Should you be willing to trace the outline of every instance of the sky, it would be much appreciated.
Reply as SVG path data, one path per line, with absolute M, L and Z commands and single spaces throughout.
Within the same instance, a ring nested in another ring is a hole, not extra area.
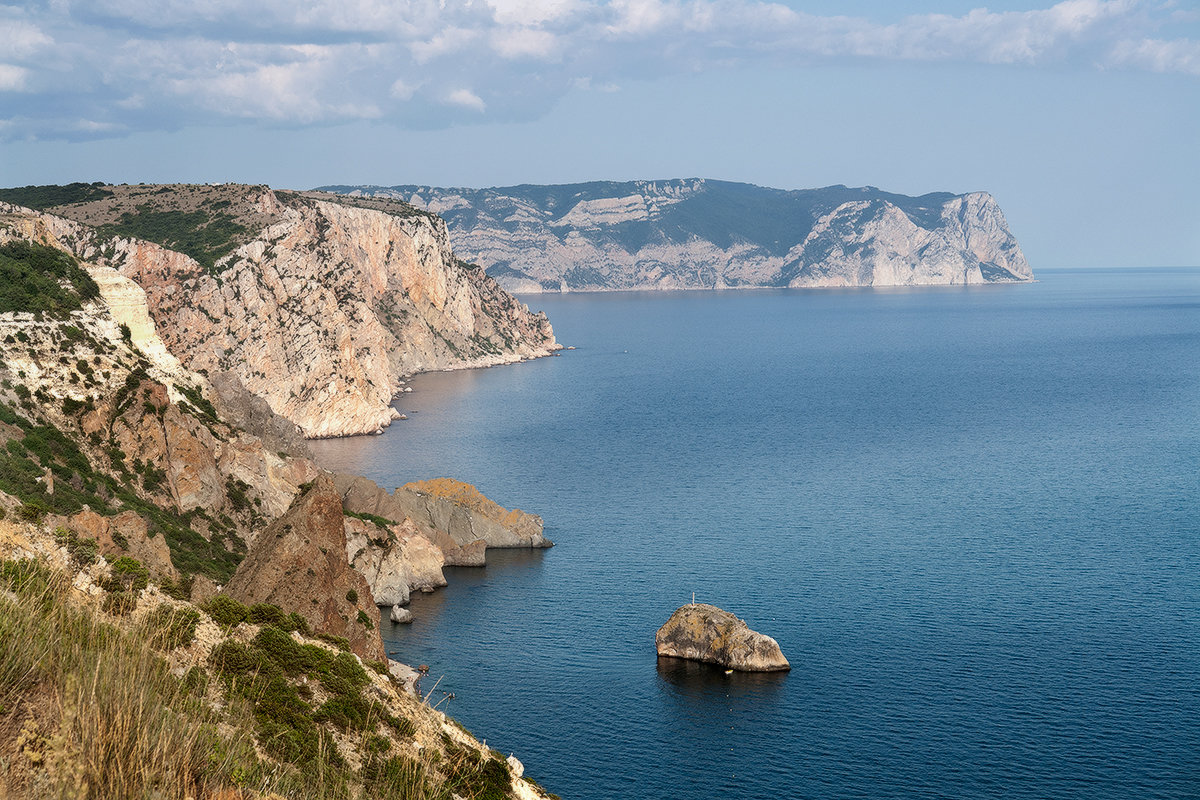
M 901 193 L 989 191 L 997 198 L 1034 269 L 1051 267 L 1200 265 L 1200 2 L 1180 0 L 1003 0 L 986 6 L 957 0 L 774 2 L 743 0 L 33 0 L 10 6 L 0 0 L 0 186 L 72 182 L 245 182 L 300 189 L 330 184 L 480 186 L 702 176 L 786 188 L 868 184 Z

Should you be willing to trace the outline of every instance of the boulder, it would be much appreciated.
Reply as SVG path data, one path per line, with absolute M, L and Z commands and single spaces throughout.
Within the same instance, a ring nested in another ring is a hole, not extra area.
M 413 620 L 413 616 L 410 610 L 399 605 L 393 605 L 390 614 L 390 619 L 393 623 L 400 624 L 410 624 Z
M 655 638 L 658 655 L 692 660 L 714 664 L 730 669 L 757 672 L 790 670 L 790 665 L 773 638 L 751 630 L 744 621 L 713 605 L 693 603 L 680 607 L 658 631 Z

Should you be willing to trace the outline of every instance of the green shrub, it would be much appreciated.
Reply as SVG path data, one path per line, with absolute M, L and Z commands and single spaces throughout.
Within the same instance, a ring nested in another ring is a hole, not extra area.
M 283 628 L 287 619 L 287 617 L 279 607 L 271 604 L 262 603 L 252 605 L 248 610 L 246 621 L 255 624 L 268 624 Z
M 108 589 L 112 591 L 137 592 L 145 588 L 149 582 L 149 571 L 136 559 L 130 556 L 120 556 L 110 564 L 110 575 L 115 587 Z
M 103 605 L 104 611 L 114 616 L 122 617 L 127 616 L 136 608 L 137 602 L 137 596 L 131 592 L 125 592 L 117 591 L 115 592 L 110 592 L 106 597 Z
M 48 246 L 16 240 L 0 244 L 0 312 L 47 312 L 60 317 L 81 307 L 83 301 L 99 297 L 98 285 L 70 254 Z
M 194 576 L 189 574 L 183 576 L 177 581 L 165 580 L 161 583 L 159 588 L 164 594 L 177 600 L 186 601 L 190 598 L 192 589 L 194 584 Z
M 49 511 L 45 504 L 35 500 L 23 503 L 18 510 L 18 516 L 23 520 L 33 522 L 39 522 Z
M 91 538 L 80 538 L 76 532 L 59 526 L 54 533 L 56 542 L 61 546 L 65 547 L 72 562 L 77 568 L 92 564 L 97 560 L 98 552 L 98 545 L 96 540 Z
M 245 605 L 226 595 L 217 594 L 205 603 L 202 608 L 217 624 L 227 627 L 232 627 L 247 620 L 249 610 Z
M 356 604 L 358 601 L 358 595 L 355 589 L 350 589 L 346 594 L 346 599 L 348 602 Z

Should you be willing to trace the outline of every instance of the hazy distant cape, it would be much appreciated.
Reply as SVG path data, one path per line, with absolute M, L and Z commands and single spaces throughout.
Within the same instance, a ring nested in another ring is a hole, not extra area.
M 704 179 L 519 186 L 479 189 L 414 186 L 326 186 L 322 190 L 357 195 L 399 198 L 443 216 L 457 254 L 482 266 L 508 290 L 522 292 L 589 290 L 971 284 L 1033 280 L 1032 272 L 996 201 L 987 193 L 933 193 L 915 197 L 889 193 L 873 187 L 784 190 Z

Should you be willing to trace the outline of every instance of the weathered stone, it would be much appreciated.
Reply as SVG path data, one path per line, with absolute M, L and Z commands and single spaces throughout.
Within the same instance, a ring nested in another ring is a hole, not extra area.
M 81 537 L 95 539 L 99 550 L 108 560 L 127 555 L 133 557 L 143 564 L 156 579 L 178 579 L 178 573 L 172 562 L 169 548 L 163 535 L 149 536 L 147 522 L 135 512 L 127 511 L 111 517 L 102 516 L 88 507 L 68 519 L 67 527 Z
M 709 663 L 740 671 L 781 671 L 790 669 L 790 665 L 774 639 L 749 629 L 745 622 L 728 612 L 709 604 L 689 604 L 679 608 L 657 632 L 655 638 L 658 655 L 681 658 Z
M 443 557 L 441 551 L 429 540 L 419 535 L 410 519 L 382 527 L 372 522 L 347 516 L 344 520 L 347 556 L 350 562 L 369 581 L 376 604 L 384 606 L 407 604 L 411 591 L 443 586 L 447 583 L 442 573 Z
M 348 564 L 341 498 L 329 477 L 321 474 L 306 492 L 297 497 L 288 511 L 269 525 L 258 537 L 223 592 L 246 604 L 263 602 L 275 604 L 286 611 L 300 613 L 314 630 L 347 638 L 354 653 L 365 659 L 382 660 L 385 655 L 378 629 L 379 612 L 366 579 Z M 360 621 L 359 614 L 364 614 L 366 624 Z
M 390 621 L 397 624 L 410 624 L 413 620 L 413 616 L 410 610 L 399 605 L 393 605 L 389 617 Z
M 424 499 L 401 488 L 390 494 L 370 480 L 359 476 L 338 474 L 333 476 L 336 486 L 342 494 L 345 509 L 355 513 L 375 515 L 389 520 L 410 522 L 416 532 L 441 550 L 444 566 L 485 566 L 486 543 L 481 540 L 472 540 L 462 545 L 454 540 L 447 531 L 433 527 L 426 508 Z
M 394 492 L 395 499 L 411 511 L 412 518 L 436 530 L 446 531 L 457 544 L 464 546 L 481 539 L 492 548 L 545 548 L 554 544 L 543 536 L 543 522 L 540 517 L 517 509 L 509 511 L 485 496 L 472 485 L 446 477 L 409 483 Z

